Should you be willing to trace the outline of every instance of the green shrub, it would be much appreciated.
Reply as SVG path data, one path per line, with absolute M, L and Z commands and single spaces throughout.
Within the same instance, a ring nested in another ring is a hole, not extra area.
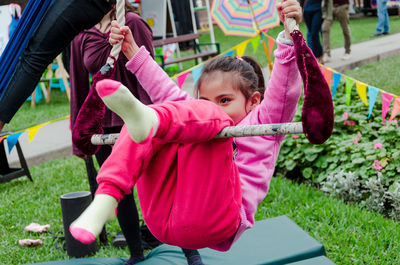
M 343 195 L 343 189 L 335 194 L 350 201 L 362 201 L 366 206 L 374 197 L 379 197 L 375 191 L 371 190 L 371 179 L 378 180 L 385 191 L 400 183 L 400 129 L 396 121 L 388 122 L 383 127 L 381 113 L 381 96 L 378 96 L 370 118 L 368 120 L 368 107 L 353 92 L 351 105 L 346 105 L 344 90 L 341 85 L 334 99 L 335 119 L 335 127 L 332 135 L 328 141 L 321 145 L 311 145 L 303 135 L 287 136 L 282 146 L 276 168 L 277 172 L 285 175 L 289 178 L 296 178 L 296 180 L 311 182 L 320 187 L 323 183 L 332 182 L 332 176 L 339 178 L 345 173 L 352 173 L 352 177 L 356 183 L 351 184 L 359 187 L 359 191 L 363 194 L 352 195 L 349 199 L 349 194 Z M 300 120 L 302 106 L 300 104 L 294 120 Z M 383 200 L 383 206 L 391 205 L 387 200 Z M 332 184 L 344 187 L 344 182 L 340 184 Z M 374 209 L 373 205 L 367 208 Z

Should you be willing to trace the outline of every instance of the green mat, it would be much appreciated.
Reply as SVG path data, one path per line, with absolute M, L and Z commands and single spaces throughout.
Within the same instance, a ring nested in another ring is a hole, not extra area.
M 332 265 L 334 263 L 325 257 L 325 251 L 323 246 L 299 227 L 292 220 L 285 216 L 281 216 L 256 222 L 254 228 L 247 231 L 241 237 L 232 247 L 228 252 L 220 252 L 209 249 L 201 249 L 199 251 L 205 264 L 214 265 L 224 265 L 228 264 L 245 265 L 289 264 L 298 265 Z M 154 249 L 146 256 L 146 260 L 139 264 L 143 265 L 187 265 L 186 260 L 180 248 L 164 244 Z M 118 258 L 82 258 L 39 263 L 34 265 L 122 265 L 126 259 Z

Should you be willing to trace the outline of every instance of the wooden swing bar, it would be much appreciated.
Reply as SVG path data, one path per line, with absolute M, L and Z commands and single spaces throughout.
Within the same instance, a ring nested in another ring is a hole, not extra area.
M 226 127 L 218 134 L 213 139 L 225 138 L 238 137 L 261 136 L 272 135 L 297 134 L 303 134 L 303 127 L 301 122 L 296 122 L 292 123 L 270 124 L 253 125 L 231 126 Z M 118 132 L 114 134 L 99 134 L 93 135 L 91 139 L 91 143 L 95 145 L 114 145 L 119 136 Z

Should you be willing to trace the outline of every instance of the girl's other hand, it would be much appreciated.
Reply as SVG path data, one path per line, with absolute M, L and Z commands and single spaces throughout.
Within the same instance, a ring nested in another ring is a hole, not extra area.
M 282 0 L 282 2 L 277 4 L 277 8 L 279 17 L 282 22 L 284 23 L 286 35 L 287 38 L 291 39 L 286 23 L 285 18 L 291 18 L 295 19 L 297 24 L 301 21 L 302 17 L 302 9 L 298 1 L 296 0 Z
M 123 26 L 121 27 L 115 20 L 111 22 L 111 31 L 109 39 L 109 44 L 114 45 L 122 41 L 122 44 L 121 49 L 124 54 L 127 58 L 129 61 L 136 54 L 139 49 L 139 48 L 134 39 L 131 31 L 129 27 L 127 26 Z

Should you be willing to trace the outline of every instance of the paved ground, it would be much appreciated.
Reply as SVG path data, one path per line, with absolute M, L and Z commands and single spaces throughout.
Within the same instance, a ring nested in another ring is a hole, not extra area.
M 26 159 L 29 166 L 37 165 L 46 161 L 62 157 L 66 157 L 72 155 L 71 140 L 71 133 L 68 124 L 68 120 L 63 120 L 45 126 L 40 128 L 35 138 L 29 144 L 27 132 L 20 136 L 20 142 Z M 340 59 L 344 52 L 343 48 L 332 50 L 332 62 L 325 64 L 329 67 L 341 72 L 350 70 L 360 66 L 373 63 L 381 59 L 386 58 L 400 54 L 400 33 L 374 39 L 361 43 L 352 45 L 351 57 L 347 62 Z M 19 166 L 19 162 L 14 148 L 9 157 L 9 162 L 11 166 Z M 184 85 L 183 89 L 189 91 L 193 86 L 193 78 L 189 75 Z M 269 75 L 266 69 L 264 74 Z

